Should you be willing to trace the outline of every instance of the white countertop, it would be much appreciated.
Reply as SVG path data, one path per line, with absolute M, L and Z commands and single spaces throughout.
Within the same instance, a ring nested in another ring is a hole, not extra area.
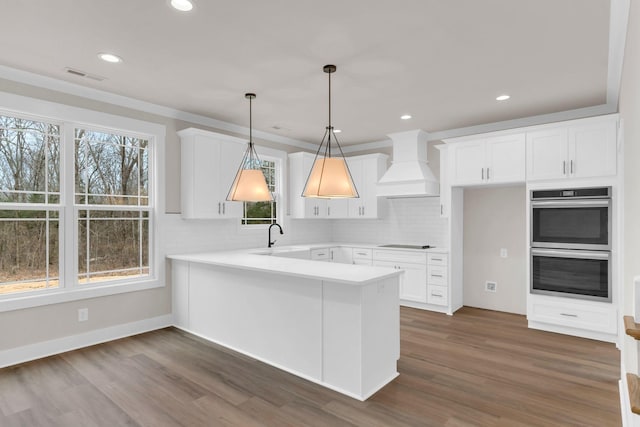
M 403 272 L 389 268 L 324 262 L 264 255 L 258 255 L 248 250 L 229 252 L 231 251 L 176 255 L 169 255 L 168 258 L 172 259 L 254 271 L 266 272 L 299 277 L 324 280 L 353 285 L 365 285 L 385 278 L 399 275 Z

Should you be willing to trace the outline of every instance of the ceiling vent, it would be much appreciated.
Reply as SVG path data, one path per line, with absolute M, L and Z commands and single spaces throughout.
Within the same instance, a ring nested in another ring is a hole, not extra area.
M 105 78 L 100 76 L 87 73 L 86 72 L 71 68 L 68 67 L 64 70 L 68 73 L 72 75 L 89 79 L 96 81 L 101 81 L 105 80 Z

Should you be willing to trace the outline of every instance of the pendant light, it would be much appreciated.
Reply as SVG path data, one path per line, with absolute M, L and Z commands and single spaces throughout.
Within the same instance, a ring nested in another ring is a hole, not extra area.
M 249 99 L 250 121 L 250 136 L 247 149 L 245 152 L 233 182 L 227 196 L 227 201 L 246 201 L 250 202 L 269 201 L 273 201 L 273 196 L 269 190 L 266 181 L 262 168 L 262 164 L 254 148 L 252 137 L 252 100 L 257 96 L 252 93 L 246 93 L 245 98 Z
M 331 74 L 336 71 L 336 65 L 325 65 L 322 70 L 328 74 L 329 90 L 329 124 L 326 128 L 325 133 L 317 152 L 310 172 L 306 182 L 302 196 L 316 198 L 358 198 L 359 195 L 354 183 L 342 150 L 336 137 L 331 122 Z M 334 148 L 332 153 L 332 136 L 337 149 Z

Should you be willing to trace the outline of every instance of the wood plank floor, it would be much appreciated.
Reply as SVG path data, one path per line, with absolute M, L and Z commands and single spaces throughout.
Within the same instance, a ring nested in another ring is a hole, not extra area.
M 0 370 L 0 426 L 363 426 L 621 426 L 617 381 L 619 377 L 619 352 L 610 344 L 527 329 L 525 317 L 465 307 L 452 316 L 405 308 L 401 308 L 401 357 L 398 365 L 400 376 L 366 402 L 359 402 L 173 328 L 164 329 Z

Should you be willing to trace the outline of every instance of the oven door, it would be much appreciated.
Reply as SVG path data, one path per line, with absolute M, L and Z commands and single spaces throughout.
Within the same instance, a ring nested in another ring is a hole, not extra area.
M 611 250 L 611 228 L 610 213 L 611 199 L 590 199 L 588 200 L 565 200 L 543 201 L 535 200 L 531 202 L 531 246 L 536 247 L 595 250 Z
M 531 282 L 530 287 L 531 293 L 604 301 L 611 301 L 611 253 L 606 251 L 564 250 L 531 248 Z

